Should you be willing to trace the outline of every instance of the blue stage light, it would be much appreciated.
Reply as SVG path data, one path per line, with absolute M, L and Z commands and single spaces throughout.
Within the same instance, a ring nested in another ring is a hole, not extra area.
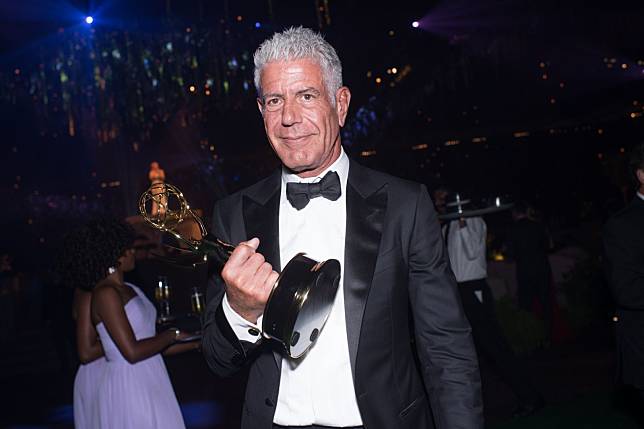
M 259 28 L 261 27 L 261 23 L 260 22 L 256 22 L 255 24 L 255 28 Z
M 91 16 L 87 16 L 85 19 L 85 21 L 86 23 L 91 25 L 94 21 L 94 18 Z

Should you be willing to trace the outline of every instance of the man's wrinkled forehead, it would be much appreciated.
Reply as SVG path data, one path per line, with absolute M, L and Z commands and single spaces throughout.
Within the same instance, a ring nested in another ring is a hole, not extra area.
M 260 85 L 261 97 L 265 97 L 271 93 L 284 91 L 286 88 L 296 92 L 308 88 L 313 88 L 321 92 L 325 90 L 324 76 L 320 65 L 314 61 L 307 58 L 301 59 L 282 61 L 273 61 L 266 64 L 262 69 L 260 75 Z

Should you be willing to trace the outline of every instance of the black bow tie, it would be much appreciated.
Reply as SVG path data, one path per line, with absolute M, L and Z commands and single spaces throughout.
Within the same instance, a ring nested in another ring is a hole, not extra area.
M 298 210 L 302 209 L 309 203 L 310 199 L 321 196 L 332 201 L 337 200 L 341 195 L 341 186 L 339 176 L 336 172 L 328 172 L 319 182 L 313 183 L 301 183 L 291 182 L 287 183 L 286 190 L 287 198 L 291 205 Z

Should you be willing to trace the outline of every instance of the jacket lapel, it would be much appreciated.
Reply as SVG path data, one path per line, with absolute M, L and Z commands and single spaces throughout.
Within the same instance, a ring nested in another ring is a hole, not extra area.
M 355 379 L 356 360 L 364 311 L 372 280 L 381 239 L 387 205 L 387 197 L 386 182 L 378 181 L 367 169 L 352 161 L 350 165 L 347 189 L 347 221 L 345 242 L 344 285 L 345 314 L 348 342 L 352 371 Z
M 281 185 L 279 171 L 272 175 L 260 186 L 242 197 L 242 201 L 244 222 L 247 238 L 257 237 L 261 240 L 258 250 L 275 269 L 279 269 L 280 265 L 279 238 L 279 217 L 280 187 Z
M 273 267 L 278 271 L 281 267 L 279 241 L 279 212 L 281 181 L 281 174 L 279 170 L 272 175 L 260 186 L 242 197 L 242 207 L 245 227 L 248 239 L 257 236 L 260 240 L 260 244 L 258 250 Z M 275 360 L 279 369 L 281 365 L 281 354 L 274 352 Z
M 644 209 L 644 200 L 637 195 L 636 194 L 632 202 L 632 205 L 641 209 Z

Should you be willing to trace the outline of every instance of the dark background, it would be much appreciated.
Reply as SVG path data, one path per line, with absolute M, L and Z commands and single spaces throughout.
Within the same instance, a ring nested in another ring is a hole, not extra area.
M 277 164 L 264 135 L 252 82 L 252 52 L 271 32 L 293 25 L 305 25 L 322 31 L 343 59 L 345 84 L 352 88 L 353 98 L 343 141 L 348 152 L 366 164 L 427 184 L 431 189 L 441 183 L 472 196 L 506 195 L 530 201 L 558 224 L 576 224 L 586 216 L 603 218 L 631 196 L 624 160 L 629 148 L 642 139 L 642 83 L 644 64 L 641 2 L 533 1 L 409 1 L 387 2 L 345 1 L 156 1 L 84 2 L 50 1 L 3 2 L 0 12 L 1 123 L 0 194 L 5 207 L 0 213 L 5 232 L 2 247 L 18 247 L 25 256 L 57 241 L 54 225 L 96 211 L 108 211 L 124 216 L 136 214 L 136 200 L 147 185 L 148 163 L 159 160 L 169 182 L 179 185 L 207 217 L 215 199 L 260 179 Z M 177 71 L 153 88 L 142 62 L 147 48 L 149 61 L 175 65 Z M 97 66 L 107 83 L 102 91 L 95 78 Z M 117 130 L 103 141 L 99 133 L 115 124 Z M 175 41 L 172 53 L 162 52 L 166 41 Z M 89 13 L 96 18 L 92 26 L 82 23 Z M 204 93 L 209 78 L 213 80 L 210 96 Z M 317 7 L 327 5 L 329 21 Z M 163 91 L 163 101 L 155 102 L 157 91 Z M 69 133 L 70 117 L 74 123 L 74 136 Z M 136 117 L 138 103 L 146 112 Z M 61 84 L 61 72 L 69 78 Z M 394 66 L 398 74 L 386 73 Z
M 149 163 L 158 160 L 169 182 L 178 186 L 209 221 L 214 201 L 264 177 L 279 164 L 267 142 L 254 98 L 252 54 L 262 40 L 287 26 L 302 25 L 321 31 L 339 53 L 352 100 L 342 139 L 346 151 L 360 163 L 426 184 L 430 190 L 443 185 L 475 199 L 494 196 L 529 202 L 554 239 L 553 254 L 572 247 L 583 252 L 558 290 L 564 301 L 558 323 L 568 329 L 557 344 L 541 344 L 539 323 L 516 310 L 511 300 L 499 301 L 497 311 L 507 334 L 551 407 L 533 420 L 503 424 L 513 409 L 513 396 L 483 363 L 486 414 L 497 427 L 579 427 L 583 422 L 601 427 L 635 427 L 615 403 L 621 403 L 613 391 L 612 303 L 601 272 L 601 225 L 632 198 L 635 188 L 626 164 L 630 148 L 644 140 L 644 3 L 640 1 L 470 0 L 412 1 L 255 0 L 221 1 L 174 0 L 38 1 L 1 1 L 0 7 L 0 254 L 10 253 L 19 288 L 2 296 L 16 322 L 12 340 L 0 344 L 0 378 L 4 395 L 0 426 L 70 427 L 72 382 L 76 364 L 69 293 L 52 285 L 48 273 L 66 231 L 86 218 L 105 212 L 126 218 L 137 214 L 138 196 L 147 188 Z M 244 375 L 232 380 L 216 380 L 196 353 L 167 359 L 169 371 L 189 427 L 237 427 Z M 503 251 L 504 234 L 511 221 L 508 211 L 487 218 L 491 253 Z M 186 305 L 190 287 L 205 287 L 206 274 L 180 284 L 183 274 L 175 272 L 176 309 Z M 142 286 L 168 267 L 140 269 Z M 83 22 L 87 14 L 95 17 L 92 26 Z

